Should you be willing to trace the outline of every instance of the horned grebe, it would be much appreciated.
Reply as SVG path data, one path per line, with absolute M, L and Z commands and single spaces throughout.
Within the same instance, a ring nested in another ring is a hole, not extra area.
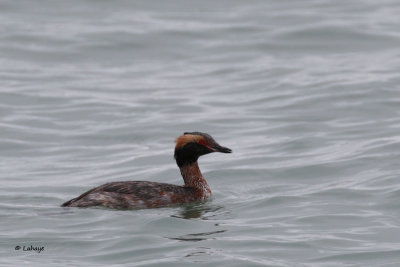
M 142 181 L 134 181 L 112 182 L 94 188 L 84 193 L 78 197 L 70 200 L 61 205 L 63 207 L 81 207 L 100 206 L 117 209 L 131 209 L 160 207 L 175 204 L 205 200 L 211 196 L 211 190 L 200 170 L 197 161 L 200 156 L 213 152 L 232 153 L 231 149 L 219 145 L 209 134 L 198 132 L 186 132 L 176 139 L 176 143 L 174 156 L 179 167 L 184 181 L 184 186 L 162 183 Z

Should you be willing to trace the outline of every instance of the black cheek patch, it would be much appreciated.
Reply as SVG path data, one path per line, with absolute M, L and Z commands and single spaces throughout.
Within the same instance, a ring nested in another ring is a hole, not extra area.
M 182 147 L 182 148 L 175 150 L 175 154 L 174 156 L 179 167 L 186 165 L 190 165 L 198 160 L 199 156 L 207 154 L 211 152 L 210 150 L 203 146 L 197 143 L 191 142 Z

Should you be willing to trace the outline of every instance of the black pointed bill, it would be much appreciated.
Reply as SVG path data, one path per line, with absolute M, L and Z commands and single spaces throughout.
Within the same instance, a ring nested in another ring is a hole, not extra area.
M 216 145 L 211 148 L 216 152 L 227 153 L 232 153 L 232 150 L 226 147 L 220 146 L 221 145 Z

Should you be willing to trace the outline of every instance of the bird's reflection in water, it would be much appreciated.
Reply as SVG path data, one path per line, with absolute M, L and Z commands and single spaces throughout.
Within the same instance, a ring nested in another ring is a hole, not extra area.
M 200 233 L 187 234 L 182 236 L 176 237 L 172 237 L 168 239 L 174 240 L 185 241 L 189 241 L 193 242 L 207 240 L 211 239 L 215 239 L 215 237 L 212 237 L 213 235 L 226 232 L 228 230 L 217 230 L 219 231 L 215 231 Z
M 171 215 L 173 217 L 187 219 L 196 219 L 201 218 L 199 219 L 207 220 L 217 216 L 223 213 L 224 213 L 223 207 L 222 206 L 212 205 L 208 203 L 204 202 L 200 202 L 198 203 L 190 203 L 183 205 L 177 214 Z
M 204 203 L 186 204 L 182 206 L 177 214 L 171 215 L 173 217 L 185 219 L 192 219 L 211 220 L 227 212 L 222 206 L 212 205 L 208 203 Z M 177 237 L 172 237 L 168 239 L 183 241 L 200 241 L 215 238 L 215 234 L 223 233 L 227 231 L 223 229 L 217 229 L 219 230 L 197 233 L 192 233 Z M 213 225 L 217 227 L 220 225 L 217 223 Z

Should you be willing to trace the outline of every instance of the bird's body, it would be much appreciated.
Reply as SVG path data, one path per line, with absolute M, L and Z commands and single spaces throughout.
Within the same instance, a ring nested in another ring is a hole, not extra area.
M 185 133 L 176 140 L 175 157 L 177 163 L 181 171 L 185 184 L 181 186 L 171 184 L 142 181 L 134 181 L 112 182 L 94 188 L 86 192 L 81 195 L 62 204 L 63 207 L 83 207 L 100 206 L 118 209 L 127 209 L 150 208 L 159 207 L 190 202 L 202 201 L 208 199 L 211 195 L 211 190 L 200 170 L 197 161 L 198 157 L 213 152 L 231 153 L 230 149 L 223 147 L 216 143 L 210 135 L 204 133 L 194 132 L 192 133 Z
M 62 206 L 79 207 L 102 206 L 117 209 L 142 208 L 147 208 L 158 207 L 199 200 L 200 198 L 195 196 L 201 192 L 193 188 L 164 183 L 160 183 L 143 181 L 125 181 L 121 182 L 112 182 L 94 188 L 78 197 L 63 204 Z

